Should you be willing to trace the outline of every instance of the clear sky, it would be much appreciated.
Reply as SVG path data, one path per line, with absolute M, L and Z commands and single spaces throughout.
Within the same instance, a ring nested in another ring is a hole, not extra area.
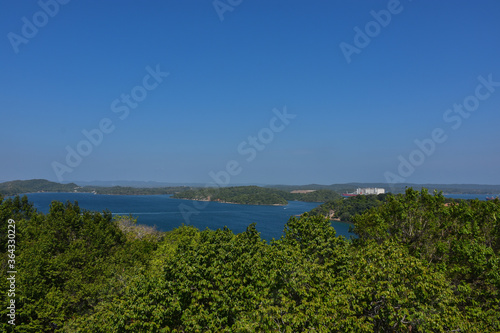
M 433 1 L 429 0 L 373 1 L 300 1 L 292 0 L 148 1 L 45 0 L 0 2 L 0 180 L 43 178 L 55 181 L 144 180 L 184 183 L 213 181 L 211 173 L 224 183 L 289 184 L 402 181 L 416 183 L 469 183 L 500 184 L 500 1 Z

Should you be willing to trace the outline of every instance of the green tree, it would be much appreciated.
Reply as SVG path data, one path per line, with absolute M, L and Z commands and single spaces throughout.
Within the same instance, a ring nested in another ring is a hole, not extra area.
M 488 202 L 476 200 L 455 202 L 447 204 L 441 193 L 429 194 L 425 188 L 419 192 L 409 188 L 404 195 L 390 196 L 385 204 L 356 218 L 354 230 L 359 236 L 358 242 L 362 244 L 369 241 L 375 241 L 380 244 L 391 240 L 408 249 L 409 254 L 423 260 L 442 272 L 453 285 L 454 292 L 459 298 L 458 305 L 467 322 L 471 322 L 476 329 L 486 331 L 500 331 L 500 319 L 499 295 L 500 287 L 498 241 L 500 202 Z

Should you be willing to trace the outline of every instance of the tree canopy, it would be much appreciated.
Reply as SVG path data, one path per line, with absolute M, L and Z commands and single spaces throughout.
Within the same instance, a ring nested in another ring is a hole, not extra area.
M 405 194 L 387 197 L 385 202 L 354 218 L 354 232 L 360 237 L 351 241 L 338 236 L 327 218 L 308 214 L 290 218 L 280 239 L 269 242 L 262 240 L 253 223 L 243 233 L 235 234 L 227 228 L 215 230 L 199 230 L 191 226 L 183 226 L 168 232 L 161 233 L 151 228 L 136 225 L 131 217 L 123 216 L 113 218 L 109 212 L 88 212 L 73 203 L 52 202 L 49 214 L 39 214 L 25 198 L 16 197 L 0 201 L 1 259 L 0 287 L 5 291 L 9 288 L 6 276 L 8 257 L 6 233 L 9 218 L 16 222 L 16 326 L 5 321 L 9 299 L 3 292 L 0 306 L 2 331 L 35 332 L 250 332 L 260 331 L 300 332 L 500 332 L 500 201 L 464 201 L 446 205 L 442 194 L 408 189 Z
M 383 204 L 389 194 L 380 194 L 378 195 L 360 195 L 344 198 L 339 198 L 335 200 L 331 200 L 311 210 L 311 215 L 322 215 L 331 219 L 337 219 L 346 222 L 352 222 L 355 216 L 364 212 L 374 207 L 377 207 Z

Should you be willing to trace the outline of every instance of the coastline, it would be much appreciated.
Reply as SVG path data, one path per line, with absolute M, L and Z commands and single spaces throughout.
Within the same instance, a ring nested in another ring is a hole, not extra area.
M 228 202 L 226 201 L 205 199 L 199 199 L 179 198 L 173 198 L 176 199 L 192 201 L 209 202 L 213 202 L 227 204 L 242 205 L 246 205 L 265 206 L 286 206 L 288 205 L 288 201 L 287 204 L 268 204 L 248 203 Z
M 168 195 L 172 196 L 174 194 L 154 194 L 138 193 L 116 194 L 104 193 L 82 192 L 62 192 L 40 191 L 35 192 L 26 192 L 18 194 L 11 195 L 7 195 L 4 197 L 14 197 L 18 195 L 21 196 L 29 194 L 34 194 L 47 193 L 45 194 L 53 193 L 66 194 L 64 193 L 71 194 L 91 194 L 96 195 L 117 196 L 126 196 L 131 195 L 129 196 L 135 195 L 139 196 L 158 195 L 164 195 L 168 196 Z M 190 201 L 211 202 L 215 202 L 219 203 L 237 205 L 245 205 L 252 206 L 250 205 L 259 206 L 287 206 L 288 204 L 272 204 L 245 203 L 231 202 L 222 201 L 216 200 L 200 199 L 178 198 L 171 198 L 174 199 L 185 200 Z

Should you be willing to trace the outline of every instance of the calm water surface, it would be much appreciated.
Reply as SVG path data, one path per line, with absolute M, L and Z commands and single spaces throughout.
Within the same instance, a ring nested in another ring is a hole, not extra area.
M 169 231 L 183 224 L 192 225 L 202 230 L 207 228 L 212 229 L 222 228 L 226 226 L 235 233 L 243 232 L 249 224 L 255 222 L 262 238 L 268 240 L 281 237 L 284 226 L 291 216 L 298 215 L 317 207 L 320 203 L 292 201 L 286 206 L 266 206 L 227 204 L 214 202 L 198 202 L 172 198 L 168 195 L 96 195 L 84 193 L 34 193 L 26 195 L 39 212 L 48 213 L 51 201 L 72 202 L 77 201 L 80 207 L 89 210 L 98 211 L 109 210 L 112 214 L 126 215 L 131 214 L 138 218 L 138 223 L 157 227 L 161 231 Z M 349 223 L 332 222 L 338 234 L 349 238 Z M 205 207 L 195 211 L 195 207 Z
M 500 195 L 492 195 L 472 194 L 443 194 L 445 197 L 457 199 L 462 199 L 466 200 L 473 199 L 486 200 L 487 197 L 496 197 Z

